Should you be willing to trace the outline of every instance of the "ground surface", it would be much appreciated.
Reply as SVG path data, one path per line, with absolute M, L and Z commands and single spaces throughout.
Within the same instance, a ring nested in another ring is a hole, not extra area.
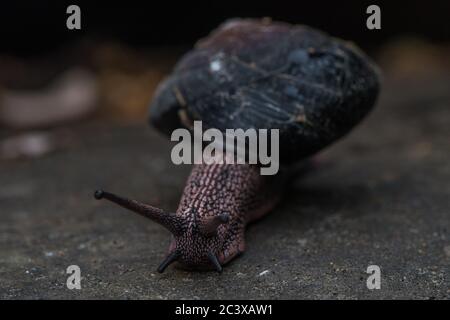
M 162 276 L 154 271 L 168 248 L 169 233 L 160 226 L 108 203 L 95 201 L 91 195 L 98 186 L 175 211 L 189 168 L 172 166 L 167 141 L 145 125 L 131 126 L 88 125 L 78 129 L 80 142 L 69 148 L 38 159 L 0 163 L 0 299 L 89 298 L 149 299 L 258 298 L 306 299 L 403 298 L 450 298 L 450 169 L 449 146 L 450 94 L 447 80 L 439 79 L 431 85 L 425 83 L 401 84 L 385 83 L 384 91 L 377 108 L 351 135 L 319 156 L 319 168 L 296 182 L 278 208 L 263 220 L 251 226 L 247 232 L 247 251 L 243 256 L 226 267 L 221 275 L 214 272 L 192 273 L 170 267 Z M 82 290 L 67 290 L 65 269 L 72 264 L 80 265 L 82 275 Z M 372 264 L 380 265 L 382 274 L 381 290 L 366 289 L 366 268 Z

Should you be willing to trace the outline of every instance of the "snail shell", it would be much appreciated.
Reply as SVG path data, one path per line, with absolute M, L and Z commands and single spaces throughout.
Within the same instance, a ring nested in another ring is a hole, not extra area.
M 173 72 L 158 88 L 150 108 L 150 123 L 169 135 L 176 128 L 189 127 L 189 122 L 202 119 L 204 129 L 217 128 L 223 132 L 227 129 L 280 129 L 280 158 L 283 163 L 288 163 L 312 154 L 335 141 L 353 128 L 373 108 L 379 89 L 379 80 L 377 68 L 355 45 L 329 36 L 324 33 L 309 27 L 265 20 L 233 19 L 224 23 L 207 38 L 198 42 L 193 50 L 187 53 L 175 67 Z

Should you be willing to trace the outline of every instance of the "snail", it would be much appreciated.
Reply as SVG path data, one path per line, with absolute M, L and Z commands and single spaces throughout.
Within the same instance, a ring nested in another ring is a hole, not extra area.
M 150 105 L 150 123 L 164 133 L 169 134 L 176 128 L 189 128 L 192 121 L 201 120 L 204 127 L 217 129 L 223 132 L 228 128 L 279 129 L 280 172 L 273 176 L 261 176 L 257 164 L 230 164 L 226 163 L 194 164 L 176 213 L 169 213 L 155 207 L 99 190 L 94 193 L 97 199 L 104 198 L 151 219 L 168 229 L 173 235 L 167 256 L 157 269 L 161 273 L 173 262 L 186 269 L 222 271 L 223 266 L 245 251 L 245 225 L 269 213 L 281 198 L 290 170 L 295 163 L 312 155 L 346 134 L 367 115 L 374 105 L 379 91 L 379 73 L 374 63 L 353 44 L 329 36 L 322 32 L 306 26 L 255 19 L 232 19 L 222 24 L 206 38 L 198 42 L 195 48 L 182 57 L 171 74 L 160 84 Z

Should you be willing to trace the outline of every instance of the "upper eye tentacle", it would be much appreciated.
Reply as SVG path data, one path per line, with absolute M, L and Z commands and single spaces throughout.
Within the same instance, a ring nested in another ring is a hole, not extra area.
M 227 223 L 230 219 L 230 215 L 227 213 L 223 213 L 218 215 L 205 218 L 200 221 L 199 226 L 199 232 L 205 236 L 213 236 L 217 234 L 217 228 L 222 224 L 223 224 Z

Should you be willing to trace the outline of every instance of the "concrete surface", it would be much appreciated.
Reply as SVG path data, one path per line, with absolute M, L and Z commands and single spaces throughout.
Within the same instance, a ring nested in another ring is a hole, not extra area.
M 383 95 L 375 112 L 348 137 L 319 156 L 319 168 L 296 182 L 287 194 L 279 207 L 263 220 L 251 226 L 247 232 L 247 251 L 243 256 L 226 267 L 221 275 L 214 272 L 192 273 L 169 267 L 162 276 L 154 271 L 164 256 L 169 242 L 169 233 L 160 226 L 108 203 L 95 201 L 92 196 L 93 190 L 101 187 L 175 211 L 189 168 L 171 165 L 168 141 L 144 125 L 124 126 L 88 124 L 74 129 L 79 141 L 71 147 L 38 159 L 0 163 L 0 299 L 89 299 L 93 298 L 136 299 L 231 299 L 235 298 L 290 299 L 370 299 L 389 298 L 450 299 L 450 159 L 449 155 L 450 113 L 448 79 L 430 85 L 385 83 Z M 371 291 L 366 288 L 366 268 L 372 264 L 380 265 L 382 274 L 381 289 Z M 73 263 L 80 266 L 82 275 L 81 290 L 66 289 L 66 268 Z

